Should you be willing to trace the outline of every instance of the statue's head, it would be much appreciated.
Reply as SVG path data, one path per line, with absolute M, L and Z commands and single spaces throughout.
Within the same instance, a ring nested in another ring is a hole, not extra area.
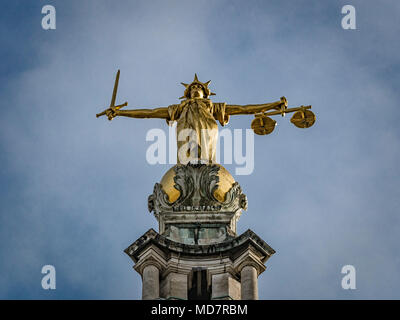
M 190 84 L 182 83 L 185 87 L 186 88 L 184 94 L 180 99 L 199 98 L 207 98 L 212 95 L 215 95 L 215 93 L 212 93 L 208 87 L 211 81 L 206 81 L 208 82 L 203 83 L 199 81 L 196 74 L 195 73 L 194 81 Z
M 202 85 L 197 83 L 195 83 L 190 86 L 190 98 L 203 98 L 205 97 L 205 93 Z

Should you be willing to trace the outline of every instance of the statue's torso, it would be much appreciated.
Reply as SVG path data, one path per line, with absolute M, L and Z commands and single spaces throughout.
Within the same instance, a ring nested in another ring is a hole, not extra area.
M 202 129 L 213 129 L 218 130 L 217 122 L 214 118 L 213 113 L 213 105 L 211 101 L 207 99 L 189 99 L 181 102 L 181 114 L 178 120 L 178 127 L 183 128 L 189 128 L 195 130 L 200 133 Z
M 178 158 L 178 163 L 186 163 L 191 160 L 186 159 L 185 156 L 190 146 L 196 145 L 197 154 L 194 159 L 210 162 L 208 163 L 215 163 L 216 157 L 216 149 L 218 134 L 218 126 L 216 120 L 220 121 L 222 125 L 226 123 L 227 119 L 224 114 L 225 107 L 225 103 L 214 103 L 208 99 L 186 99 L 179 104 L 168 106 L 169 117 L 168 121 L 177 121 L 177 136 Z M 182 157 L 179 155 L 182 151 Z

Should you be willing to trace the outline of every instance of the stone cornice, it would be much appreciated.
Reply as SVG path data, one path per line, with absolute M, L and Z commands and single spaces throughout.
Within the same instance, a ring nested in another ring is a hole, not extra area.
M 167 254 L 172 251 L 183 256 L 188 256 L 221 255 L 240 255 L 240 251 L 246 251 L 249 245 L 251 245 L 257 254 L 262 263 L 265 263 L 268 258 L 276 252 L 264 241 L 249 229 L 241 235 L 237 237 L 227 241 L 210 245 L 188 245 L 170 240 L 163 236 L 157 233 L 154 229 L 150 229 L 142 236 L 128 247 L 125 251 L 131 258 L 136 263 L 144 250 L 152 243 Z

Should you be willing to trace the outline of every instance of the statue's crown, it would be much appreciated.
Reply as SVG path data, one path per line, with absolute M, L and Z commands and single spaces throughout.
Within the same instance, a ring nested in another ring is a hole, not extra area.
M 207 98 L 212 95 L 215 95 L 215 93 L 211 92 L 208 86 L 210 84 L 211 80 L 208 81 L 204 83 L 198 80 L 197 74 L 195 74 L 193 82 L 190 84 L 188 84 L 181 82 L 181 84 L 186 87 L 185 88 L 184 95 L 178 99 L 186 99 L 190 98 L 190 89 L 192 85 L 197 84 L 201 85 L 203 89 L 204 93 L 204 97 Z

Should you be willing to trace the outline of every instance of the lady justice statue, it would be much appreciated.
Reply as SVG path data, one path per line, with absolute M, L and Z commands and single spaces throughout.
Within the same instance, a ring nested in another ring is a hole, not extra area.
M 275 129 L 276 122 L 267 116 L 279 114 L 283 116 L 287 113 L 297 111 L 291 122 L 301 128 L 310 127 L 315 121 L 315 116 L 310 110 L 311 106 L 287 109 L 287 101 L 284 96 L 278 101 L 270 103 L 242 105 L 234 105 L 213 102 L 208 98 L 214 94 L 208 87 L 211 81 L 200 82 L 196 74 L 191 84 L 182 83 L 185 87 L 184 95 L 179 99 L 183 99 L 181 103 L 153 109 L 120 110 L 125 104 L 114 106 L 120 71 L 118 70 L 114 88 L 113 96 L 110 107 L 96 116 L 106 115 L 110 121 L 117 116 L 137 118 L 164 118 L 170 125 L 177 120 L 177 137 L 178 163 L 185 164 L 196 160 L 202 163 L 215 163 L 218 132 L 217 120 L 223 126 L 227 124 L 231 115 L 238 115 L 255 114 L 256 118 L 252 122 L 251 126 L 255 133 L 262 135 L 271 133 Z
M 247 199 L 239 184 L 225 168 L 216 162 L 216 148 L 218 133 L 217 121 L 223 126 L 227 124 L 231 115 L 254 114 L 256 118 L 251 122 L 251 127 L 257 135 L 269 134 L 274 130 L 276 123 L 270 116 L 294 112 L 291 122 L 297 127 L 308 128 L 315 122 L 315 115 L 309 110 L 312 106 L 303 106 L 296 108 L 287 108 L 287 101 L 283 96 L 279 101 L 261 104 L 237 105 L 212 102 L 209 98 L 213 94 L 208 87 L 211 81 L 199 82 L 196 74 L 191 84 L 181 83 L 186 87 L 180 103 L 152 109 L 119 110 L 128 104 L 115 105 L 116 96 L 120 72 L 118 70 L 110 107 L 95 116 L 107 115 L 109 121 L 118 116 L 137 118 L 163 118 L 170 124 L 177 121 L 177 131 L 178 163 L 168 170 L 159 182 L 154 185 L 153 192 L 148 198 L 148 208 L 154 215 L 158 222 L 159 228 L 158 233 L 152 228 L 125 250 L 135 264 L 134 268 L 141 276 L 143 282 L 142 293 L 143 299 L 220 299 L 241 300 L 258 299 L 257 278 L 265 269 L 265 262 L 276 252 L 250 229 L 238 237 L 237 232 L 237 223 L 243 210 L 247 210 Z

